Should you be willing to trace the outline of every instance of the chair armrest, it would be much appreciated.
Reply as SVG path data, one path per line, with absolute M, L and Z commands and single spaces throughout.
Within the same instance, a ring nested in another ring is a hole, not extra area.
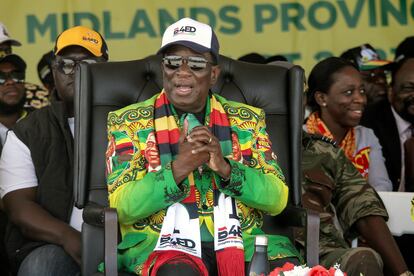
M 118 233 L 118 221 L 117 212 L 115 208 L 104 208 L 105 217 L 105 259 L 105 276 L 114 276 L 118 275 L 117 272 L 117 255 Z
M 83 221 L 88 224 L 99 227 L 104 227 L 105 219 L 105 208 L 107 207 L 93 204 L 95 205 L 87 205 L 83 210 L 82 217 L 83 215 Z
M 104 251 L 105 271 L 104 275 L 111 276 L 117 276 L 117 254 L 118 232 L 118 219 L 116 209 L 112 208 L 95 205 L 89 205 L 84 208 L 83 214 L 83 218 L 85 223 L 100 227 L 104 227 Z
M 312 267 L 319 264 L 319 238 L 320 222 L 320 218 L 319 213 L 313 210 L 306 209 L 307 214 L 306 223 L 306 243 L 307 245 L 305 254 L 306 256 L 307 266 Z
M 299 227 L 304 229 L 305 239 L 305 256 L 307 265 L 311 267 L 319 264 L 319 236 L 320 220 L 319 213 L 313 210 L 307 209 L 300 207 L 289 205 L 284 210 L 282 213 L 274 217 L 277 223 L 286 226 Z

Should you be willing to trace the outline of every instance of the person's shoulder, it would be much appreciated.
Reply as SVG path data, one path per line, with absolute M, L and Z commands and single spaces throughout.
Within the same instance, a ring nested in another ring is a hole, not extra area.
M 51 106 L 47 106 L 40 109 L 36 109 L 28 114 L 24 117 L 17 121 L 15 125 L 12 128 L 17 137 L 23 141 L 26 141 L 28 138 L 40 135 L 40 129 L 44 130 L 49 129 L 55 125 L 52 121 L 52 115 Z
M 319 134 L 312 134 L 304 132 L 303 131 L 302 137 L 302 141 L 303 145 L 305 148 L 311 146 L 320 146 L 325 147 L 338 149 L 338 147 L 337 142 L 330 138 Z
M 263 109 L 256 107 L 243 103 L 229 100 L 219 95 L 215 94 L 214 95 L 216 98 L 222 105 L 228 116 L 242 116 L 247 119 L 253 121 L 260 120 L 264 119 L 265 114 Z
M 304 171 L 315 170 L 322 171 L 328 175 L 335 174 L 338 167 L 338 164 L 343 162 L 346 158 L 343 153 L 342 149 L 336 145 L 335 141 L 325 136 L 314 134 L 303 133 L 302 140 L 303 149 L 302 162 L 302 168 Z
M 27 114 L 18 121 L 16 125 L 23 124 L 32 124 L 37 121 L 39 120 L 43 120 L 42 118 L 49 115 L 48 114 L 51 112 L 51 107 L 50 105 L 39 109 L 32 109 L 29 111 L 27 111 Z
M 310 157 L 314 157 L 316 156 L 320 157 L 320 160 L 325 159 L 321 157 L 329 158 L 325 160 L 330 160 L 340 158 L 341 154 L 343 154 L 343 149 L 338 146 L 336 142 L 328 137 L 317 134 L 311 134 L 303 132 L 302 140 L 302 144 L 304 153 L 304 156 Z
M 361 141 L 365 141 L 369 142 L 373 140 L 378 140 L 377 136 L 375 135 L 374 130 L 368 127 L 362 126 L 363 125 L 359 125 L 355 127 L 355 128 L 357 140 Z
M 123 117 L 127 116 L 132 113 L 136 113 L 138 110 L 145 109 L 154 109 L 154 107 L 155 101 L 159 94 L 157 94 L 152 97 L 144 101 L 139 102 L 131 104 L 120 109 L 109 112 L 108 116 L 111 117 Z M 132 116 L 135 117 L 137 116 Z

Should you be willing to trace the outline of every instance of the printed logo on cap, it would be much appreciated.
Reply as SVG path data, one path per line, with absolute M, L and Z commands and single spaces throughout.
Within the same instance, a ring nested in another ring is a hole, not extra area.
M 363 65 L 363 64 L 368 62 L 371 61 L 375 60 L 379 60 L 379 58 L 378 54 L 371 49 L 364 46 L 363 46 L 360 53 L 361 55 L 361 59 L 359 63 L 359 66 Z
M 373 51 L 372 49 L 364 47 L 361 51 L 362 61 L 366 61 L 375 60 L 379 59 L 379 58 L 378 54 Z
M 88 32 L 88 34 L 87 32 L 88 37 L 86 36 L 82 36 L 82 38 L 84 41 L 88 41 L 93 43 L 97 45 L 99 42 L 95 37 L 94 39 L 93 34 Z
M 196 27 L 190 26 L 182 26 L 174 29 L 174 33 L 173 36 L 180 35 L 180 34 L 195 35 L 196 31 Z

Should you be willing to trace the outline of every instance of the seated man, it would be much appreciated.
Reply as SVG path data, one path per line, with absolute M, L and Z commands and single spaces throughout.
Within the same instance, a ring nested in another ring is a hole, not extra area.
M 0 161 L 0 193 L 11 223 L 5 238 L 7 250 L 13 266 L 19 275 L 77 275 L 79 271 L 81 244 L 80 228 L 82 221 L 81 211 L 73 206 L 73 142 L 74 120 L 73 100 L 74 94 L 74 74 L 77 63 L 92 63 L 106 61 L 108 57 L 106 45 L 100 34 L 86 27 L 78 26 L 65 31 L 58 36 L 54 49 L 53 72 L 56 83 L 56 91 L 61 101 L 54 101 L 52 105 L 35 111 L 15 125 L 12 132 L 9 132 Z
M 129 106 L 109 114 L 108 121 L 107 177 L 110 206 L 117 209 L 123 241 L 119 244 L 121 269 L 141 275 L 245 275 L 245 264 L 251 260 L 255 235 L 264 233 L 260 229 L 264 212 L 275 215 L 281 212 L 287 204 L 288 190 L 281 171 L 271 150 L 269 138 L 266 132 L 264 114 L 262 110 L 243 104 L 229 101 L 211 92 L 211 88 L 219 76 L 219 46 L 217 38 L 210 26 L 188 18 L 184 18 L 169 26 L 164 33 L 161 47 L 158 53 L 162 54 L 163 90 L 152 98 Z M 287 237 L 268 235 L 269 256 L 271 268 L 288 260 L 298 263 L 297 253 Z
M 404 192 L 414 192 L 414 35 L 404 39 L 397 47 L 395 53 L 394 64 L 391 68 L 391 86 L 388 94 L 388 98 L 369 107 L 365 110 L 361 122 L 362 125 L 372 129 L 378 138 L 381 145 L 388 174 L 393 184 L 393 191 Z M 395 238 L 404 257 L 410 269 L 414 271 L 414 263 L 412 255 L 414 244 L 414 234 L 405 234 Z
M 20 119 L 27 114 L 23 109 L 26 98 L 25 96 L 24 83 L 25 78 L 26 64 L 22 58 L 15 54 L 11 54 L 0 58 L 0 153 L 1 155 L 2 147 L 6 140 L 7 131 Z
M 27 113 L 23 109 L 26 97 L 25 96 L 24 83 L 25 77 L 26 63 L 18 55 L 10 54 L 0 58 L 0 156 L 5 142 L 8 130 L 20 119 L 24 117 Z M 0 237 L 2 238 L 0 242 L 0 275 L 8 275 L 8 263 L 3 239 L 7 223 L 7 217 L 3 209 L 3 203 L 0 199 Z
M 45 106 L 49 105 L 49 92 L 40 86 L 34 83 L 24 82 L 24 86 L 26 93 L 26 101 L 25 106 L 26 110 L 31 111 L 31 110 L 41 108 Z M 9 34 L 5 25 L 0 22 L 0 57 L 7 55 L 12 54 L 13 51 L 12 46 L 21 46 L 20 42 L 16 40 L 11 38 Z
M 303 158 L 302 162 L 303 176 L 303 188 L 302 202 L 305 207 L 319 212 L 321 220 L 320 231 L 320 264 L 326 267 L 331 267 L 337 263 L 341 265 L 340 269 L 350 275 L 383 275 L 383 265 L 386 275 L 412 275 L 407 269 L 406 264 L 385 222 L 388 215 L 382 202 L 374 189 L 370 186 L 344 154 L 343 150 L 332 145 L 329 138 L 303 133 Z M 368 247 L 362 247 L 350 248 L 350 241 L 360 235 L 366 242 Z M 303 238 L 298 240 L 303 244 Z
M 380 57 L 376 50 L 369 44 L 363 44 L 363 45 L 346 50 L 340 57 L 350 61 L 360 72 L 364 84 L 366 97 L 367 97 L 367 104 L 370 105 L 381 101 L 387 98 L 387 92 L 389 87 L 387 82 L 386 69 L 389 69 L 390 61 L 380 59 Z

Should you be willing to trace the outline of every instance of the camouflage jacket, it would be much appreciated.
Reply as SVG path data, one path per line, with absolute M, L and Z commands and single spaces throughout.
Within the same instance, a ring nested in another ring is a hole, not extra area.
M 315 210 L 320 213 L 320 256 L 335 249 L 342 248 L 349 248 L 350 246 L 348 241 L 358 236 L 356 230 L 353 226 L 356 221 L 363 217 L 371 215 L 377 215 L 382 216 L 388 219 L 388 215 L 382 201 L 374 189 L 370 186 L 353 165 L 346 157 L 342 149 L 335 146 L 328 138 L 309 134 L 303 133 L 302 146 L 303 144 L 303 153 L 302 168 L 303 172 L 302 189 L 302 203 L 304 207 Z M 303 244 L 303 234 L 298 236 L 298 241 Z

